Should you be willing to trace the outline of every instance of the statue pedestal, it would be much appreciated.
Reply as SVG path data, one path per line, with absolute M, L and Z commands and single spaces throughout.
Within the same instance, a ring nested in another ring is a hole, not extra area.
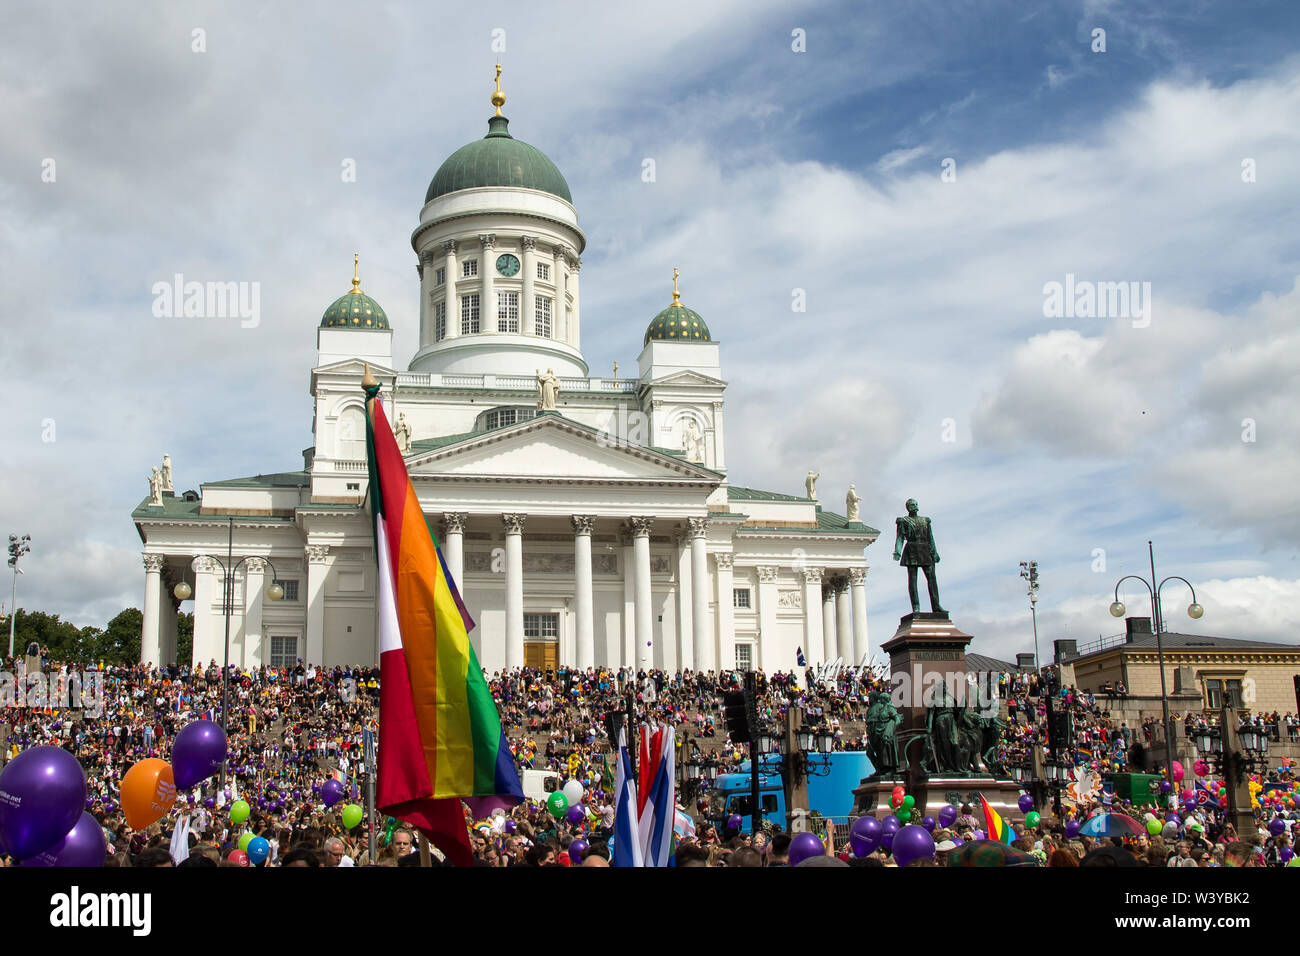
M 927 688 L 932 690 L 938 681 L 958 693 L 966 693 L 966 647 L 973 637 L 957 628 L 946 613 L 914 613 L 901 618 L 894 636 L 882 645 L 882 650 L 890 654 L 891 684 L 895 689 L 892 697 L 904 716 L 898 731 L 925 729 L 926 719 Z M 921 760 L 919 752 L 913 763 Z

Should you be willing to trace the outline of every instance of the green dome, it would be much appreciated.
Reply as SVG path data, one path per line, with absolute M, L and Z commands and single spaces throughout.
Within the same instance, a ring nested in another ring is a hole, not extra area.
M 681 341 L 702 343 L 711 341 L 708 327 L 698 313 L 682 305 L 677 300 L 659 313 L 651 321 L 644 338 L 643 345 L 652 340 Z
M 572 197 L 566 181 L 556 166 L 539 149 L 513 138 L 507 130 L 508 121 L 503 115 L 489 118 L 489 132 L 483 139 L 469 143 L 456 151 L 443 163 L 435 174 L 426 193 L 426 203 L 442 195 L 464 189 L 495 186 L 533 189 L 549 193 L 572 203 Z
M 337 298 L 325 312 L 319 326 L 323 328 L 347 328 L 385 330 L 390 328 L 385 312 L 372 298 L 362 292 L 357 288 Z

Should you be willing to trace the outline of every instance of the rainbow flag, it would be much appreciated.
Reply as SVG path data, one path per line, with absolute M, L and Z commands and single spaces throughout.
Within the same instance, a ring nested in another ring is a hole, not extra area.
M 1011 828 L 981 794 L 980 798 L 986 822 L 986 833 L 987 839 L 1007 845 L 1012 843 L 1014 834 Z
M 381 685 L 376 804 L 380 812 L 418 826 L 457 865 L 473 864 L 461 799 L 495 796 L 510 805 L 523 801 L 521 785 L 494 701 L 467 635 L 473 625 L 424 516 L 378 394 L 380 387 L 367 368 L 365 384 L 370 499 L 373 513 L 377 560 Z

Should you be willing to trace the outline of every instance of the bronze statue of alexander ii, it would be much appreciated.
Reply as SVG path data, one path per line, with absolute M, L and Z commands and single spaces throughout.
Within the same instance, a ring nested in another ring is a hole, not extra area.
M 934 542 L 930 518 L 918 515 L 918 502 L 910 498 L 906 503 L 907 515 L 896 518 L 896 541 L 893 558 L 908 569 L 908 589 L 913 613 L 921 613 L 917 587 L 917 575 L 919 569 L 924 571 L 928 589 L 931 612 L 937 614 L 948 614 L 940 605 L 935 565 L 941 560 Z

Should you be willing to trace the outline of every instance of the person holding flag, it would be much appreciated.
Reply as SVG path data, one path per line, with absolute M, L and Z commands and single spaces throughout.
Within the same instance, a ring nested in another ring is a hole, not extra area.
M 414 824 L 456 865 L 471 866 L 473 862 L 461 801 L 493 796 L 498 804 L 515 805 L 523 800 L 522 787 L 498 712 L 467 634 L 474 626 L 426 520 L 379 397 L 380 385 L 366 365 L 363 383 L 366 396 L 366 436 L 369 477 L 368 495 L 372 510 L 377 559 L 380 654 L 380 703 L 377 802 L 379 812 Z

